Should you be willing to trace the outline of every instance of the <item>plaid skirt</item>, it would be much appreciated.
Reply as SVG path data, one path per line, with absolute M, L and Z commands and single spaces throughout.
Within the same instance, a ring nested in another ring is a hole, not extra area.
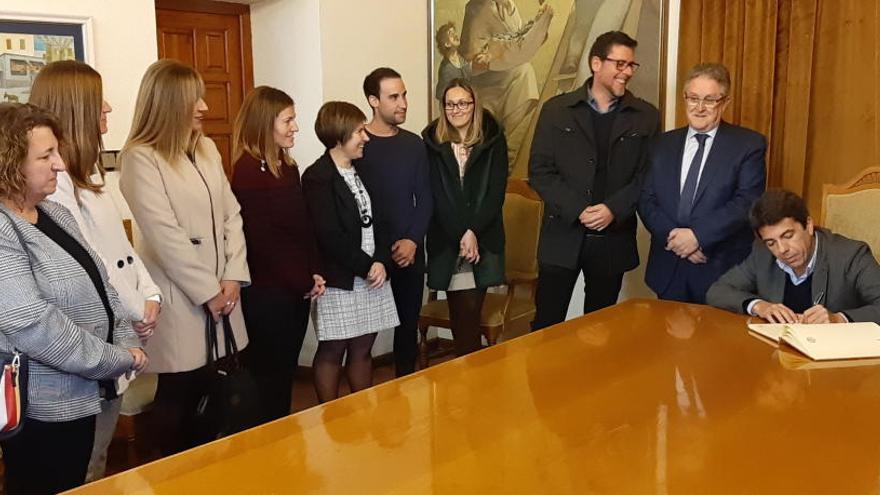
M 363 278 L 355 277 L 353 290 L 349 291 L 337 288 L 328 287 L 323 295 L 317 299 L 313 319 L 318 341 L 348 339 L 399 326 L 399 320 L 390 283 L 386 281 L 381 288 L 371 289 Z

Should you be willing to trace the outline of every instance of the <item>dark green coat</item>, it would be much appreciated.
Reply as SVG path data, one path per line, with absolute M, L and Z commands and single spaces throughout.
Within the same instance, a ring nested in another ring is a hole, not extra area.
M 458 259 L 460 239 L 469 228 L 475 233 L 479 248 L 480 260 L 474 267 L 475 281 L 478 289 L 502 284 L 505 280 L 504 244 L 505 240 L 502 209 L 505 196 L 508 168 L 507 145 L 502 128 L 488 112 L 483 112 L 484 140 L 473 149 L 466 165 L 463 183 L 459 178 L 459 169 L 450 143 L 437 143 L 435 135 L 436 119 L 422 133 L 428 152 L 430 181 L 434 200 L 434 210 L 427 234 L 428 274 L 427 286 L 435 290 L 447 290 Z

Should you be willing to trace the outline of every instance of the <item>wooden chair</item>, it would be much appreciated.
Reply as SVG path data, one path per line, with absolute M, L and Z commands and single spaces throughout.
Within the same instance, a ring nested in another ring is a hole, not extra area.
M 150 432 L 151 423 L 149 417 L 157 388 L 158 374 L 140 374 L 135 380 L 131 382 L 123 397 L 120 414 L 108 457 L 114 454 L 126 456 L 123 463 L 119 457 L 112 460 L 114 464 L 123 469 L 129 469 L 140 465 L 155 458 L 151 451 L 155 446 L 156 432 Z
M 489 345 L 494 345 L 507 329 L 516 324 L 529 324 L 535 315 L 534 296 L 538 277 L 537 254 L 538 242 L 543 212 L 543 204 L 536 192 L 532 190 L 524 180 L 512 179 L 508 181 L 503 212 L 506 240 L 505 245 L 506 293 L 487 293 L 481 312 L 481 329 Z M 438 300 L 436 291 L 430 290 L 427 303 L 422 307 L 418 324 L 420 335 L 420 367 L 424 369 L 428 364 L 427 332 L 430 326 L 450 328 L 449 310 L 445 300 Z M 526 297 L 517 294 L 517 287 L 526 287 Z
M 880 260 L 880 192 L 880 166 L 865 169 L 849 182 L 843 185 L 823 184 L 822 200 L 819 224 L 837 233 L 848 237 L 866 242 L 870 247 L 875 257 Z
M 116 467 L 123 469 L 132 468 L 154 458 L 149 452 L 150 444 L 149 422 L 145 416 L 151 410 L 157 387 L 158 374 L 142 374 L 129 384 L 129 389 L 124 393 L 120 414 L 108 456 L 124 452 L 126 458 L 124 463 L 114 458 L 112 462 Z M 134 245 L 134 222 L 130 219 L 123 219 L 123 226 L 130 244 Z

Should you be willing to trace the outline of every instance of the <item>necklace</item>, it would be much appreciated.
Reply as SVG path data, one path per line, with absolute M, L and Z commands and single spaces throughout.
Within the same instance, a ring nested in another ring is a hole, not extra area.
M 358 195 L 354 196 L 361 215 L 361 224 L 364 228 L 372 226 L 373 219 L 369 212 L 369 206 L 367 197 L 364 190 L 365 188 L 356 171 L 353 173 L 356 190 Z

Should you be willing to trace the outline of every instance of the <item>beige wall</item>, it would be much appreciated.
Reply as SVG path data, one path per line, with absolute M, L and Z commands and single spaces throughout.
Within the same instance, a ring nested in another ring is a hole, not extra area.
M 369 118 L 370 112 L 362 91 L 363 77 L 376 67 L 387 66 L 400 72 L 407 86 L 409 106 L 407 122 L 403 127 L 418 134 L 428 124 L 428 33 L 427 2 L 415 0 L 320 0 L 321 49 L 322 55 L 324 100 L 344 100 L 358 105 Z
M 427 2 L 395 0 L 367 0 L 356 2 L 344 0 L 263 0 L 251 5 L 255 84 L 273 85 L 288 92 L 297 103 L 298 122 L 301 129 L 292 153 L 301 164 L 309 165 L 324 150 L 314 135 L 313 126 L 317 110 L 323 102 L 333 100 L 349 101 L 357 105 L 369 116 L 370 110 L 362 92 L 363 77 L 377 66 L 388 66 L 400 71 L 406 83 L 409 97 L 408 121 L 403 127 L 418 133 L 428 123 L 427 77 L 428 57 L 427 36 Z
M 315 117 L 323 101 L 321 43 L 318 0 L 265 0 L 251 6 L 252 40 L 255 85 L 269 85 L 287 92 L 295 101 L 299 130 L 292 153 L 298 164 L 307 166 L 323 153 L 324 148 L 315 135 L 313 129 Z
M 122 146 L 130 128 L 136 94 L 141 78 L 147 66 L 157 59 L 154 0 L 130 0 L 118 1 L 96 0 L 4 0 L 0 5 L 0 14 L 15 14 L 45 16 L 71 16 L 91 18 L 92 34 L 91 42 L 94 59 L 90 60 L 92 66 L 102 74 L 105 98 L 115 110 L 110 116 L 109 131 L 105 138 L 105 144 L 108 149 L 117 149 Z

